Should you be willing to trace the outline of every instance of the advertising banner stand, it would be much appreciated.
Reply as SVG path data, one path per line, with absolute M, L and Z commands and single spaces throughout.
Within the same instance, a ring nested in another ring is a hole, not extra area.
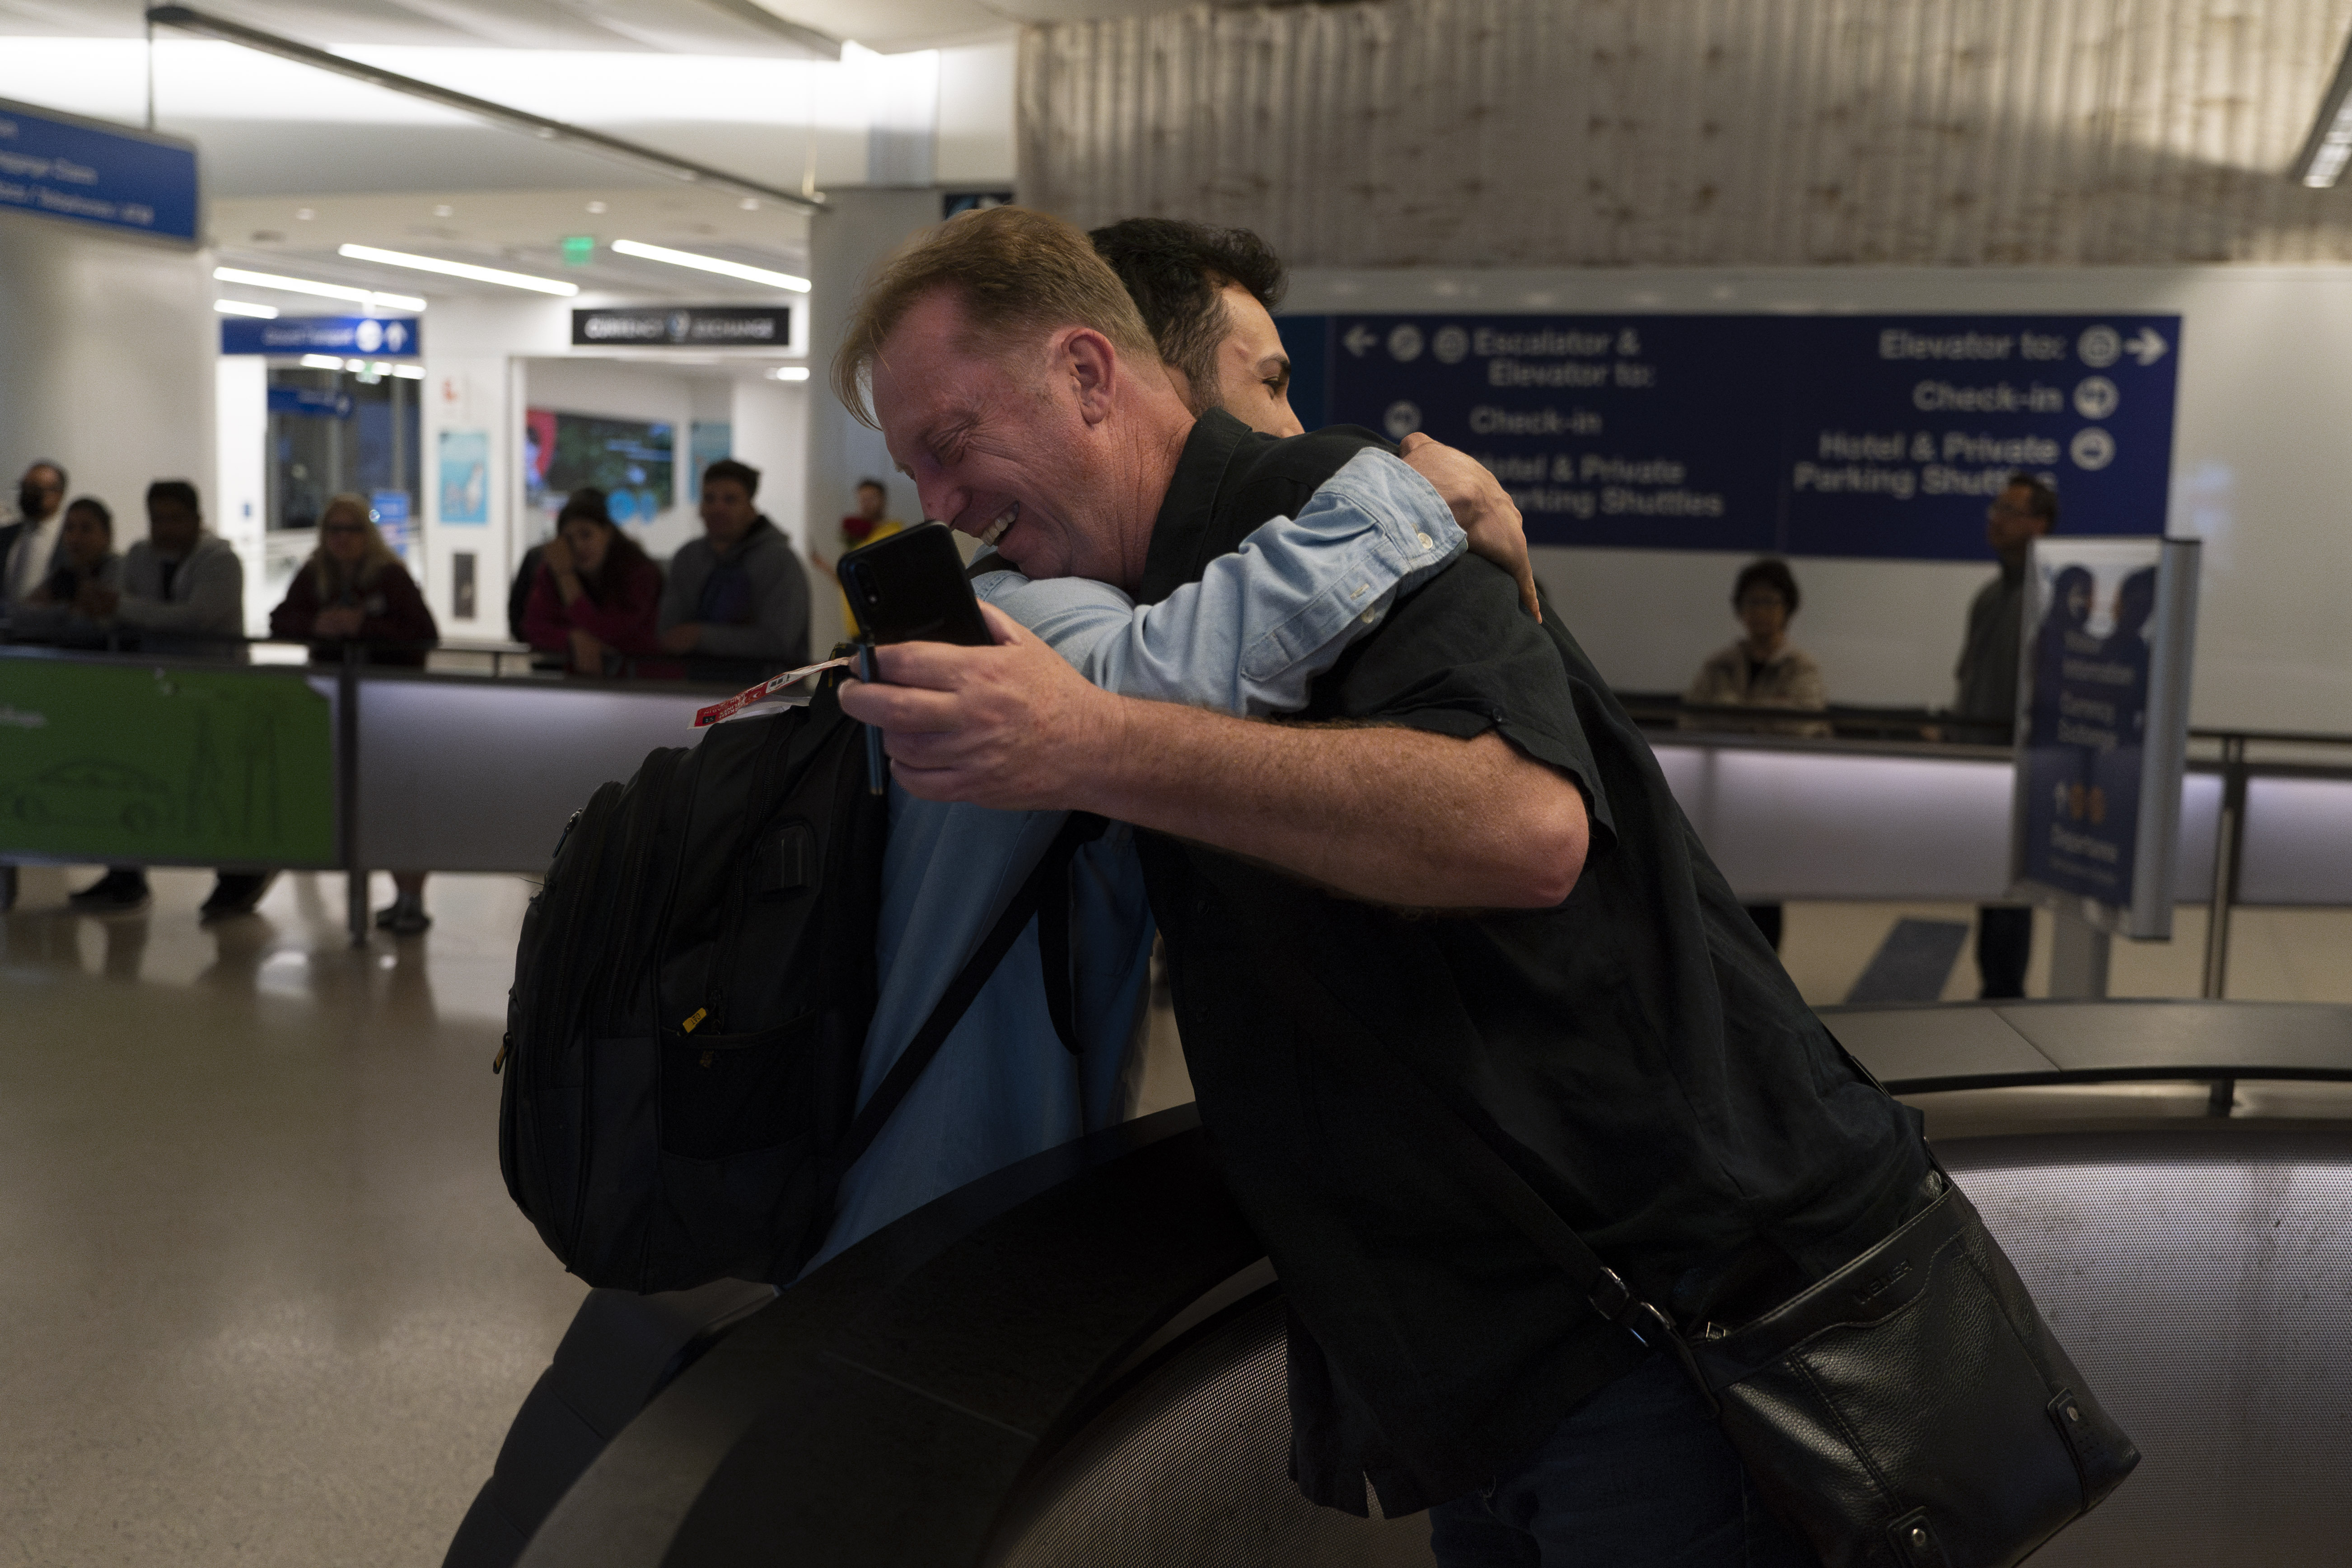
M 2021 629 L 2011 838 L 2011 894 L 2046 906 L 2057 916 L 2051 983 L 2052 996 L 2105 995 L 2110 939 L 2169 940 L 2200 547 L 2196 540 L 2059 538 L 2037 539 L 2030 559 Z

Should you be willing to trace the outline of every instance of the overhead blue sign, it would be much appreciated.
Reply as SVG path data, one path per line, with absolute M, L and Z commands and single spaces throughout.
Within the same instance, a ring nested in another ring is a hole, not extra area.
M 1306 424 L 1360 424 L 1396 438 L 1418 429 L 1479 458 L 1512 492 L 1534 542 L 1555 544 L 1958 560 L 1986 559 L 1985 510 L 2013 471 L 2038 473 L 2058 489 L 2067 533 L 2149 535 L 2165 526 L 2180 323 L 2179 316 L 1822 316 L 1740 315 L 1517 316 L 1368 315 L 1284 318 L 1278 322 L 1296 365 L 1293 400 Z
M 221 323 L 223 354 L 294 355 L 312 353 L 370 357 L 414 357 L 421 353 L 420 322 L 413 317 L 318 316 L 264 320 L 244 317 L 223 317 Z
M 31 212 L 69 221 L 194 243 L 197 237 L 198 195 L 196 153 L 194 143 L 0 100 L 0 207 Z

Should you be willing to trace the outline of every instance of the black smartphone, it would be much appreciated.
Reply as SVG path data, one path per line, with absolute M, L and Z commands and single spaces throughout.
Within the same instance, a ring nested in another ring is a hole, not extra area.
M 859 624 L 875 642 L 933 641 L 983 647 L 993 641 L 980 610 L 951 530 L 943 522 L 927 521 L 843 554 L 837 565 L 838 575 Z

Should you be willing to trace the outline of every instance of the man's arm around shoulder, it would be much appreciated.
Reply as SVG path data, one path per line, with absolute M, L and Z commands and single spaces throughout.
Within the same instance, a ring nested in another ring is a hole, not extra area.
M 845 683 L 844 710 L 886 730 L 896 776 L 913 795 L 1010 809 L 1084 809 L 1254 858 L 1365 900 L 1433 908 L 1549 908 L 1567 898 L 1580 873 L 1591 832 L 1583 795 L 1575 784 L 1491 731 L 1467 739 L 1391 726 L 1328 727 L 1265 723 L 1102 692 L 993 606 L 982 607 L 1000 640 L 985 650 L 913 643 L 880 649 L 884 684 Z

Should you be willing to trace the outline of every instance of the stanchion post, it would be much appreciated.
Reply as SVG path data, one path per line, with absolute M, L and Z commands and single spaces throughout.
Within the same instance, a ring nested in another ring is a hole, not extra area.
M 341 848 L 347 881 L 347 924 L 350 945 L 364 946 L 369 930 L 368 871 L 361 865 L 359 819 L 359 674 L 362 656 L 360 643 L 345 641 L 338 679 L 337 730 L 337 791 L 341 839 Z
M 2238 894 L 2247 795 L 2246 739 L 2242 734 L 2222 737 L 2222 797 L 2217 826 L 2201 994 L 2207 999 L 2221 999 L 2225 994 L 2231 914 Z

